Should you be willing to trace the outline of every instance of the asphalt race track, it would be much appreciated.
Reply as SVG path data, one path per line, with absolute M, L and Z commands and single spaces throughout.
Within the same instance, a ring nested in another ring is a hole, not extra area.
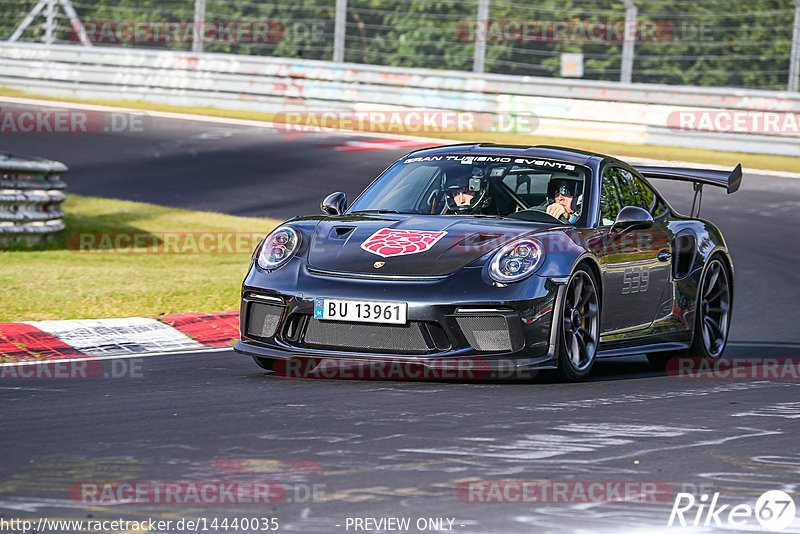
M 0 134 L 0 150 L 27 155 L 39 155 L 64 162 L 70 168 L 68 192 L 140 201 L 198 210 L 216 211 L 245 216 L 268 216 L 282 219 L 318 210 L 323 197 L 335 190 L 343 190 L 351 200 L 376 176 L 406 150 L 386 152 L 381 150 L 349 151 L 336 150 L 335 144 L 345 149 L 347 143 L 364 141 L 363 137 L 288 132 L 267 128 L 165 119 L 136 113 L 137 127 L 118 132 L 78 133 L 20 133 Z M 32 105 L 4 104 L 0 100 L 0 108 L 5 111 L 31 110 Z M 119 124 L 125 124 L 130 114 L 120 113 Z M 107 119 L 107 127 L 111 128 L 111 119 Z
M 0 518 L 171 520 L 172 526 L 151 531 L 179 532 L 176 521 L 274 517 L 283 532 L 399 532 L 365 519 L 409 518 L 411 531 L 482 533 L 579 532 L 701 532 L 722 530 L 699 508 L 701 495 L 719 494 L 717 505 L 730 505 L 720 517 L 724 523 L 733 504 L 753 504 L 767 490 L 799 491 L 800 377 L 778 380 L 722 379 L 678 379 L 653 370 L 643 357 L 598 361 L 591 381 L 567 385 L 546 377 L 523 383 L 477 383 L 280 379 L 260 370 L 249 358 L 223 350 L 106 361 L 106 376 L 92 380 L 0 379 L 0 402 L 3 406 L 0 471 Z M 17 134 L 0 136 L 0 150 L 60 159 L 70 166 L 68 191 L 244 215 L 281 218 L 318 210 L 319 199 L 335 189 L 354 194 L 405 150 L 343 151 L 331 146 L 365 138 L 310 134 L 294 137 L 271 129 L 152 118 L 143 132 L 78 134 Z M 800 220 L 800 180 L 750 174 L 746 170 L 742 190 L 731 196 L 707 187 L 702 214 L 722 228 L 735 261 L 735 302 L 727 357 L 800 357 L 800 336 L 796 324 L 800 271 L 797 267 Z M 80 497 L 85 484 L 150 483 L 154 481 L 202 484 L 271 482 L 281 491 L 269 504 L 197 501 L 172 503 L 94 503 Z M 493 481 L 495 490 L 505 481 L 568 483 L 569 497 L 522 502 L 518 492 L 507 493 L 500 502 L 485 503 L 463 489 L 468 481 Z M 594 482 L 651 484 L 666 490 L 643 503 L 581 498 L 574 488 Z M 666 526 L 678 491 L 697 495 L 697 504 L 684 514 L 688 524 L 699 517 L 697 529 Z M 692 189 L 688 184 L 657 184 L 677 209 L 687 211 Z M 765 531 L 754 516 L 740 530 Z M 782 532 L 800 532 L 799 518 Z

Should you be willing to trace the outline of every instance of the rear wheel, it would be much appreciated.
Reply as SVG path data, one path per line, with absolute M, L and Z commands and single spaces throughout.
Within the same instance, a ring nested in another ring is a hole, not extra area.
M 722 261 L 715 257 L 710 262 L 703 278 L 698 295 L 693 342 L 688 355 L 695 357 L 719 358 L 724 351 L 727 341 L 730 322 L 731 288 L 728 272 Z
M 710 261 L 701 281 L 696 304 L 695 320 L 692 345 L 688 350 L 657 353 L 647 355 L 649 362 L 656 368 L 660 370 L 665 369 L 667 361 L 671 358 L 680 357 L 691 357 L 715 359 L 720 358 L 726 346 L 730 322 L 731 290 L 731 281 L 726 267 L 718 257 L 713 257 Z
M 273 371 L 274 360 L 269 358 L 257 357 L 259 356 L 253 356 L 253 359 L 257 365 L 263 369 L 270 371 Z
M 594 276 L 587 268 L 579 266 L 568 280 L 563 301 L 559 327 L 558 370 L 561 377 L 570 381 L 578 381 L 588 376 L 595 361 L 599 336 L 599 296 Z

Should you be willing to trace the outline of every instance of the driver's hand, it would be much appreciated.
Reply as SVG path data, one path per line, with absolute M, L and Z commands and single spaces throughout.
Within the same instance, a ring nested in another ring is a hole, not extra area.
M 556 203 L 549 205 L 546 209 L 546 213 L 551 216 L 555 218 L 559 218 L 566 214 L 566 209 L 563 205 Z

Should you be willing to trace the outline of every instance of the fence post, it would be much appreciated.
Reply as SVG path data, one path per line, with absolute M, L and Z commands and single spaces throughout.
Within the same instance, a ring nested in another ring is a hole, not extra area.
M 85 46 L 92 46 L 92 43 L 82 23 L 72 5 L 70 0 L 58 0 L 61 6 L 70 21 L 71 28 L 78 34 L 79 41 Z
M 485 68 L 486 40 L 489 11 L 489 4 L 490 0 L 478 0 L 478 10 L 477 15 L 476 28 L 481 28 L 481 31 L 475 32 L 475 42 L 473 68 L 473 72 L 478 73 L 483 73 Z
M 622 0 L 625 10 L 625 25 L 621 67 L 620 82 L 625 83 L 631 83 L 633 66 L 634 52 L 634 47 L 636 36 L 636 30 L 637 8 L 632 0 Z
M 334 36 L 333 59 L 334 62 L 344 62 L 345 50 L 346 26 L 347 0 L 336 0 L 334 30 Z
M 791 50 L 788 89 L 789 92 L 798 92 L 798 78 L 800 75 L 800 0 L 793 0 L 795 8 L 792 44 Z
M 194 24 L 194 28 L 192 46 L 192 52 L 197 53 L 201 53 L 203 50 L 203 29 L 205 18 L 206 4 L 206 0 L 195 0 Z
M 39 0 L 30 12 L 26 16 L 9 38 L 7 42 L 14 42 L 19 40 L 24 32 L 41 13 L 46 8 L 45 15 L 46 19 L 45 26 L 45 43 L 50 44 L 54 43 L 54 34 L 56 27 L 55 15 L 56 11 L 56 3 L 60 4 L 69 18 L 72 28 L 78 35 L 80 42 L 86 46 L 93 46 L 82 23 L 78 17 L 72 5 L 70 0 Z
M 54 44 L 55 35 L 56 17 L 56 0 L 48 0 L 46 8 L 45 39 L 45 44 L 50 45 Z

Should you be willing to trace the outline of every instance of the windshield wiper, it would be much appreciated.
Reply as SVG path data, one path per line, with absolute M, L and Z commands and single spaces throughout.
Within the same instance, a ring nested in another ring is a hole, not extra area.
M 401 214 L 405 213 L 396 210 L 378 209 L 371 209 L 367 210 L 361 210 L 350 212 L 351 214 L 366 213 L 377 213 L 381 214 L 385 213 L 396 214 Z

